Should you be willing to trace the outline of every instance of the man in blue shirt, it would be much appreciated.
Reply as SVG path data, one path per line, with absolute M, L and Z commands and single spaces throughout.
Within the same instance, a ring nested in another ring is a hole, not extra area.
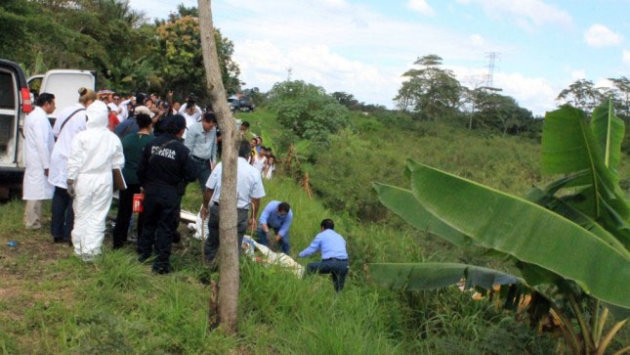
M 322 261 L 309 263 L 307 266 L 307 274 L 314 273 L 331 274 L 332 279 L 335 291 L 339 292 L 344 288 L 345 279 L 349 269 L 348 256 L 346 249 L 346 243 L 343 237 L 334 231 L 334 222 L 330 219 L 325 219 L 320 223 L 321 232 L 317 234 L 309 246 L 299 253 L 299 257 L 303 258 L 311 255 L 319 250 L 321 251 Z
M 198 179 L 202 192 L 205 191 L 205 185 L 216 162 L 217 158 L 217 128 L 216 130 L 217 123 L 216 116 L 212 111 L 204 113 L 200 122 L 196 122 L 187 128 L 187 132 L 184 143 L 191 153 L 191 156 L 198 166 Z
M 260 243 L 267 246 L 268 244 L 267 234 L 271 227 L 276 234 L 275 237 L 275 241 L 283 252 L 288 255 L 290 251 L 289 236 L 289 229 L 291 225 L 293 217 L 293 214 L 288 203 L 274 200 L 268 203 L 261 215 L 259 222 L 259 226 L 257 233 Z

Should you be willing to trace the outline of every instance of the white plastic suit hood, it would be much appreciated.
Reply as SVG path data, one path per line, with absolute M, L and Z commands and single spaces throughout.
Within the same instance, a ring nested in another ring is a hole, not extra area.
M 86 110 L 86 114 L 88 118 L 87 123 L 87 129 L 102 128 L 107 128 L 108 124 L 108 110 L 106 104 L 99 100 L 97 100 L 90 105 Z

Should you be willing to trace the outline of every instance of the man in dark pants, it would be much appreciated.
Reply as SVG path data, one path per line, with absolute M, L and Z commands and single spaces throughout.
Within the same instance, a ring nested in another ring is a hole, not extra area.
M 251 151 L 250 144 L 246 141 L 242 141 L 239 146 L 239 155 L 237 165 L 237 225 L 238 245 L 235 247 L 240 247 L 243 237 L 248 225 L 248 220 L 255 225 L 256 217 L 259 208 L 260 200 L 265 194 L 260 172 L 250 165 L 248 161 Z M 222 163 L 219 163 L 212 172 L 206 184 L 206 190 L 204 194 L 204 203 L 202 207 L 201 214 L 204 219 L 209 215 L 208 228 L 208 237 L 205 243 L 204 250 L 206 259 L 214 268 L 216 265 L 216 257 L 219 247 L 219 203 L 221 187 Z M 248 219 L 250 202 L 252 206 L 252 212 L 251 219 Z
M 133 198 L 134 194 L 140 193 L 141 187 L 137 177 L 137 170 L 142 154 L 144 146 L 150 142 L 154 138 L 150 131 L 152 121 L 149 115 L 140 113 L 135 115 L 135 119 L 138 125 L 138 131 L 134 134 L 129 134 L 122 139 L 123 152 L 125 157 L 125 164 L 122 171 L 125 180 L 127 184 L 127 189 L 119 192 L 119 198 L 118 209 L 115 227 L 113 231 L 113 249 L 122 248 L 127 241 L 128 231 L 133 210 Z M 144 213 L 138 214 L 137 233 L 139 238 L 142 233 L 142 229 L 144 221 Z
M 74 222 L 74 214 L 72 208 L 72 198 L 68 193 L 66 189 L 56 186 L 55 187 L 54 193 L 51 205 L 51 209 L 52 213 L 51 218 L 51 233 L 53 236 L 53 241 L 56 243 L 67 243 L 72 245 L 71 239 L 70 237 Z
M 311 255 L 319 250 L 322 256 L 322 261 L 309 263 L 307 266 L 307 273 L 312 273 L 331 274 L 332 279 L 335 291 L 339 292 L 343 289 L 349 266 L 348 261 L 348 255 L 346 249 L 346 243 L 343 237 L 334 231 L 334 222 L 330 219 L 324 219 L 320 225 L 320 231 L 313 240 L 311 244 L 298 255 L 301 257 L 306 257 Z
M 153 265 L 153 271 L 160 274 L 165 274 L 171 271 L 169 259 L 171 251 L 172 242 L 178 226 L 180 205 L 187 184 L 196 178 L 197 166 L 190 156 L 190 152 L 181 141 L 186 125 L 185 119 L 180 115 L 175 115 L 167 118 L 164 124 L 165 133 L 154 139 L 145 146 L 137 173 L 140 183 L 145 191 L 144 210 L 144 216 L 145 220 L 142 235 L 138 242 L 139 261 L 143 262 L 150 257 L 154 245 L 157 256 Z
M 268 234 L 271 228 L 276 234 L 271 236 L 273 242 L 272 245 L 277 244 L 282 252 L 288 255 L 290 251 L 289 234 L 289 229 L 292 223 L 293 217 L 293 213 L 288 203 L 275 200 L 269 202 L 263 211 L 260 217 L 258 229 L 256 233 L 260 243 L 266 246 L 269 246 Z

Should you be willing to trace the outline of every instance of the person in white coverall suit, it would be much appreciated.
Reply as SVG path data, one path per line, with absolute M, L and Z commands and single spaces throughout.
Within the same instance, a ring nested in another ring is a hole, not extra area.
M 41 93 L 37 100 L 35 109 L 26 117 L 24 124 L 24 159 L 25 169 L 23 181 L 23 198 L 26 202 L 24 217 L 24 223 L 26 228 L 31 229 L 41 229 L 41 212 L 42 200 L 52 199 L 53 193 L 53 187 L 49 183 L 47 178 L 49 174 L 50 162 L 50 156 L 53 149 L 54 141 L 52 130 L 48 117 L 55 109 L 55 99 L 54 95 L 47 93 Z
M 68 194 L 74 195 L 73 208 L 75 216 L 74 225 L 71 235 L 75 253 L 85 261 L 91 261 L 95 256 L 100 254 L 104 236 L 106 219 L 110 206 L 113 194 L 113 184 L 112 169 L 122 169 L 124 162 L 124 157 L 121 141 L 115 134 L 108 130 L 108 111 L 106 105 L 100 101 L 96 101 L 85 110 L 88 118 L 86 130 L 78 133 L 72 141 L 71 153 L 68 159 Z

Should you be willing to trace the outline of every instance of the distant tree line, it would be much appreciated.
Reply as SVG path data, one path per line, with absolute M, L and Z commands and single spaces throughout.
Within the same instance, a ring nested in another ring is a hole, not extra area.
M 203 100 L 206 94 L 197 8 L 180 5 L 177 12 L 168 14 L 167 19 L 149 23 L 141 13 L 131 8 L 128 0 L 14 0 L 0 2 L 0 57 L 20 63 L 29 75 L 42 73 L 52 68 L 70 68 L 96 70 L 98 87 L 106 87 L 125 93 L 137 91 L 164 93 L 169 89 L 182 98 L 193 92 Z M 242 84 L 239 79 L 240 69 L 232 59 L 234 44 L 216 29 L 215 38 L 218 46 L 223 82 L 228 94 L 240 92 Z
M 415 67 L 404 73 L 402 77 L 406 78 L 394 99 L 397 103 L 399 109 L 410 112 L 421 120 L 456 120 L 464 122 L 469 129 L 484 127 L 494 129 L 506 134 L 517 134 L 525 131 L 540 130 L 540 125 L 530 111 L 518 105 L 515 99 L 509 96 L 500 94 L 501 88 L 484 86 L 469 88 L 459 82 L 452 71 L 442 68 L 442 58 L 434 54 L 419 57 L 414 63 Z M 592 82 L 584 79 L 576 81 L 558 95 L 557 99 L 560 104 L 569 104 L 589 112 L 596 106 L 611 97 L 621 118 L 630 118 L 630 81 L 625 77 L 608 79 L 613 83 L 614 88 L 595 88 Z

